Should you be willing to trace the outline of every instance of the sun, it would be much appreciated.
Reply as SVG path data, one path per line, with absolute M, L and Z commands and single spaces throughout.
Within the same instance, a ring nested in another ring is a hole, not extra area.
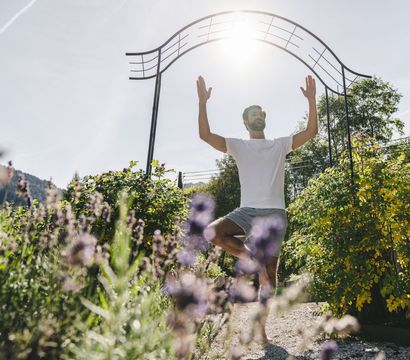
M 237 13 L 231 26 L 226 32 L 226 36 L 223 45 L 224 54 L 233 65 L 242 69 L 250 64 L 251 60 L 257 58 L 257 41 L 255 40 L 257 36 L 255 28 L 250 20 L 242 13 Z

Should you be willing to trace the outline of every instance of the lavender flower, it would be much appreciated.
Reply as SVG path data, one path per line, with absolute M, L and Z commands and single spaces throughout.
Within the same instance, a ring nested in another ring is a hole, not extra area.
M 260 286 L 258 294 L 258 301 L 262 304 L 266 305 L 268 300 L 273 297 L 274 293 L 273 287 L 269 284 L 264 284 Z
M 190 210 L 188 221 L 184 225 L 186 232 L 186 236 L 182 237 L 181 241 L 184 245 L 184 247 L 177 256 L 180 263 L 184 265 L 191 265 L 194 263 L 197 250 L 207 250 L 209 245 L 208 241 L 214 237 L 214 230 L 206 228 L 213 218 L 214 202 L 210 197 L 202 195 L 196 195 L 189 204 Z
M 268 264 L 279 245 L 277 240 L 281 233 L 284 229 L 285 225 L 281 219 L 271 216 L 269 217 L 260 217 L 253 220 L 251 232 L 249 239 L 249 247 L 252 254 L 260 264 Z
M 171 278 L 168 278 L 165 283 L 164 289 L 166 293 L 172 296 L 175 300 L 177 308 L 185 313 L 195 317 L 201 317 L 206 314 L 208 307 L 208 286 L 205 280 L 198 278 L 193 273 L 186 272 L 181 275 L 179 281 Z
M 137 243 L 138 247 L 143 241 L 144 231 L 145 223 L 142 219 L 138 219 L 134 228 L 132 232 L 132 236 L 133 240 Z
M 67 275 L 65 275 L 62 280 L 62 287 L 63 291 L 70 292 L 77 292 L 81 290 L 85 286 L 83 283 L 77 282 Z
M 51 208 L 55 208 L 58 202 L 58 201 L 62 200 L 62 196 L 54 184 L 50 181 L 48 181 L 48 186 L 46 192 L 46 202 L 50 207 Z
M 26 199 L 28 207 L 31 207 L 32 202 L 32 198 L 30 192 L 29 184 L 26 180 L 24 174 L 20 174 L 22 175 L 19 175 L 18 184 L 17 183 L 19 195 L 23 196 Z
M 184 236 L 181 240 L 181 241 L 187 248 L 192 249 L 205 250 L 208 248 L 208 244 L 207 240 L 203 237 L 198 235 L 193 234 L 193 235 Z
M 95 248 L 97 243 L 97 239 L 93 236 L 89 234 L 84 233 L 71 240 L 71 241 L 63 251 L 62 255 L 65 259 L 66 263 L 73 266 L 89 266 L 93 263 L 95 251 Z
M 154 231 L 154 234 L 152 240 L 153 250 L 156 255 L 160 257 L 164 257 L 165 256 L 165 252 L 164 245 L 165 241 L 159 229 L 158 229 Z
M 208 224 L 212 221 L 213 217 L 214 205 L 214 201 L 210 198 L 206 196 L 202 195 L 196 195 L 192 200 L 190 204 L 190 213 L 187 228 L 189 235 L 202 235 L 204 231 Z
M 178 252 L 177 256 L 178 262 L 182 264 L 182 265 L 189 266 L 194 264 L 196 259 L 196 255 L 195 254 L 192 250 L 186 249 L 182 249 L 182 250 Z
M 322 346 L 319 355 L 319 360 L 330 360 L 334 358 L 335 357 L 338 350 L 338 348 L 337 343 L 333 340 L 328 340 L 330 341 L 326 341 Z
M 249 275 L 254 274 L 260 270 L 260 266 L 256 260 L 251 258 L 247 259 L 239 259 L 236 263 L 234 269 L 236 274 L 239 275 Z
M 91 195 L 88 204 L 88 206 L 96 217 L 100 217 L 104 208 L 104 199 L 102 194 L 96 191 L 94 191 Z
M 208 213 L 212 213 L 215 205 L 213 200 L 209 197 L 205 195 L 195 195 L 190 204 L 191 210 L 198 213 L 202 213 L 203 212 Z
M 253 301 L 255 298 L 255 290 L 253 286 L 249 285 L 246 281 L 241 278 L 237 280 L 237 282 L 232 285 L 231 286 L 229 290 L 229 295 L 232 301 L 235 302 L 241 302 L 243 303 Z

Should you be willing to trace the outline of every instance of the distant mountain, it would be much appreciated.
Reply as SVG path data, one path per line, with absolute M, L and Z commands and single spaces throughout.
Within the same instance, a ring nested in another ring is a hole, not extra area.
M 32 199 L 38 199 L 40 203 L 45 202 L 46 198 L 46 191 L 48 187 L 49 181 L 47 180 L 43 180 L 37 177 L 19 170 L 14 170 L 14 174 L 9 183 L 5 185 L 0 185 L 0 205 L 7 201 L 12 204 L 16 206 L 21 205 L 27 205 L 26 201 L 23 197 L 18 195 L 18 185 L 19 176 L 24 175 L 25 179 L 29 185 L 29 189 Z M 1 164 L 0 167 L 5 168 Z

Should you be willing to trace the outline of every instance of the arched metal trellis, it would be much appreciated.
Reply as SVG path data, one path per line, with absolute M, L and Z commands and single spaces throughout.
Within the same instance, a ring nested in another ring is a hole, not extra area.
M 247 38 L 272 45 L 283 50 L 296 58 L 311 70 L 324 86 L 327 106 L 327 121 L 330 165 L 332 165 L 329 104 L 329 91 L 344 97 L 344 105 L 347 128 L 347 136 L 352 180 L 353 182 L 353 166 L 347 93 L 350 86 L 362 78 L 371 76 L 358 73 L 348 68 L 322 40 L 310 31 L 295 22 L 278 15 L 261 11 L 246 10 L 242 11 L 227 11 L 209 15 L 191 23 L 181 29 L 160 46 L 152 50 L 143 52 L 129 52 L 125 54 L 134 58 L 129 64 L 133 65 L 131 80 L 156 79 L 153 104 L 149 145 L 147 161 L 146 174 L 151 175 L 151 162 L 153 157 L 162 75 L 176 60 L 188 52 L 202 45 L 234 37 L 237 28 L 245 29 Z

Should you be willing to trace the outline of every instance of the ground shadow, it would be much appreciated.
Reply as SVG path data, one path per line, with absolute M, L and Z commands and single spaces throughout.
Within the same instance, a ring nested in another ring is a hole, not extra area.
M 286 360 L 291 354 L 289 354 L 287 350 L 280 346 L 278 346 L 271 344 L 266 344 L 264 347 L 265 353 L 266 354 L 258 358 L 253 358 L 251 359 L 254 360 L 273 360 L 271 359 L 280 360 Z M 306 360 L 310 358 L 303 356 L 294 356 L 294 360 Z M 251 358 L 247 358 L 245 359 L 250 360 Z

